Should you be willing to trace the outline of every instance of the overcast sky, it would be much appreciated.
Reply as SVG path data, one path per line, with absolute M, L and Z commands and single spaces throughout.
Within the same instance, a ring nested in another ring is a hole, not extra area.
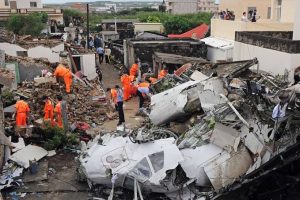
M 45 4 L 54 3 L 59 3 L 74 2 L 89 2 L 100 1 L 98 0 L 43 0 L 41 1 Z M 117 2 L 126 1 L 163 1 L 161 0 L 109 0 L 112 1 L 119 1 Z

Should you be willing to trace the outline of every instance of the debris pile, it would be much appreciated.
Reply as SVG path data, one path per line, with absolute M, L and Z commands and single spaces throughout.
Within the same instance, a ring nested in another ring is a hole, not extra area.
M 93 88 L 87 87 L 82 85 L 82 84 L 78 82 L 73 85 L 73 94 L 65 95 L 64 98 L 68 104 L 68 120 L 70 125 L 76 122 L 85 122 L 89 124 L 101 125 L 108 117 L 108 113 L 110 113 L 109 107 L 105 99 L 103 91 L 96 84 L 92 82 Z M 44 107 L 43 96 L 49 96 L 55 104 L 57 95 L 64 94 L 64 89 L 61 85 L 63 84 L 53 83 L 51 79 L 42 77 L 43 78 L 39 78 L 34 82 L 26 82 L 25 80 L 15 93 L 18 95 L 22 95 L 28 99 L 30 99 L 29 105 L 34 119 L 37 120 L 41 118 L 44 115 L 43 110 Z M 14 122 L 14 118 L 10 120 L 6 119 L 7 126 L 11 126 Z M 44 79 L 48 79 L 44 82 L 43 81 Z
M 81 152 L 79 170 L 82 176 L 86 178 L 90 186 L 94 186 L 98 184 L 129 189 L 140 195 L 139 188 L 145 193 L 163 193 L 171 199 L 181 199 L 206 197 L 210 198 L 229 188 L 231 184 L 241 181 L 249 174 L 254 172 L 292 145 L 296 143 L 300 133 L 298 125 L 293 114 L 293 101 L 298 85 L 288 88 L 288 83 L 267 74 L 259 74 L 248 69 L 257 64 L 257 59 L 252 60 L 226 63 L 220 63 L 210 67 L 206 64 L 197 63 L 193 65 L 186 65 L 171 76 L 166 77 L 153 86 L 156 94 L 151 97 L 150 116 L 151 123 L 137 130 L 125 130 L 118 133 L 109 133 L 100 135 L 83 147 Z M 277 112 L 276 108 L 283 109 L 279 106 L 284 104 L 286 109 Z M 178 131 L 179 124 L 183 124 L 182 131 Z M 275 107 L 275 114 L 271 115 Z M 173 132 L 169 130 L 178 130 Z

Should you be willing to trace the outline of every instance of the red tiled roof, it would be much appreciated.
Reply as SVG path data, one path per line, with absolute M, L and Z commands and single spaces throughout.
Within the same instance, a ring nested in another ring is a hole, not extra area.
M 187 38 L 200 39 L 204 38 L 209 29 L 209 26 L 205 24 L 203 24 L 191 30 L 181 34 L 169 34 L 168 37 L 171 38 Z

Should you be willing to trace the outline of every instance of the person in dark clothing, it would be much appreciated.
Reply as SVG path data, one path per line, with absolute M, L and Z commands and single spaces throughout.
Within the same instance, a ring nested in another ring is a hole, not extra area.
M 117 125 L 118 126 L 122 124 L 123 123 L 125 123 L 125 120 L 123 108 L 123 90 L 117 85 L 116 84 L 115 88 L 117 92 L 117 109 L 119 117 L 119 121 Z
M 94 40 L 94 45 L 96 49 L 99 47 L 101 47 L 101 41 L 99 37 L 97 35 Z
M 101 65 L 103 61 L 104 57 L 104 49 L 102 47 L 98 47 L 96 50 L 97 53 L 99 57 L 99 64 Z

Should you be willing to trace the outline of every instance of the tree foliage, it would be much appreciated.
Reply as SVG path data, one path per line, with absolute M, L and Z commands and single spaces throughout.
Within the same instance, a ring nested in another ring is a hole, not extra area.
M 7 29 L 12 32 L 19 35 L 29 35 L 36 36 L 40 35 L 45 26 L 47 21 L 48 21 L 48 17 L 46 13 L 32 13 L 28 15 L 21 15 L 19 14 L 10 16 L 7 23 Z
M 174 15 L 165 21 L 164 22 L 163 24 L 165 28 L 166 33 L 169 34 L 180 34 L 185 32 L 200 25 L 204 23 L 206 24 L 210 24 L 210 21 L 212 17 L 212 14 L 208 13 L 198 13 L 196 14 Z
M 153 11 L 145 11 L 148 9 L 144 9 L 144 11 L 130 10 L 121 11 L 115 14 L 90 14 L 90 24 L 91 30 L 97 30 L 95 28 L 97 24 L 100 24 L 103 19 L 111 19 L 115 17 L 119 19 L 137 19 L 141 22 L 152 23 L 162 23 L 165 27 L 165 34 L 179 34 L 187 31 L 191 29 L 204 23 L 209 25 L 212 17 L 212 13 L 201 13 L 178 15 L 173 15 L 165 12 Z

